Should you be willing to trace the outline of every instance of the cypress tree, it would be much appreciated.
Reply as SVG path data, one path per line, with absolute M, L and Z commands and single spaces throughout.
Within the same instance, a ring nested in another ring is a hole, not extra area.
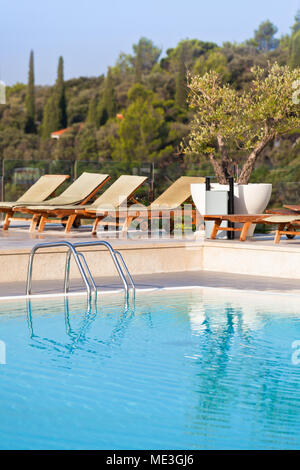
M 66 128 L 67 124 L 66 100 L 65 93 L 65 89 L 63 71 L 63 59 L 60 55 L 58 66 L 56 83 L 49 98 L 48 99 L 44 109 L 42 128 L 42 135 L 44 138 L 48 138 L 51 132 Z
M 178 68 L 176 78 L 176 89 L 175 100 L 177 105 L 183 108 L 187 106 L 187 93 L 186 74 L 186 70 L 184 58 L 184 48 L 183 45 L 180 49 L 178 61 Z
M 88 124 L 93 125 L 97 127 L 99 122 L 98 114 L 97 109 L 97 100 L 94 96 L 89 102 L 88 112 L 87 116 L 87 120 L 86 118 Z
M 101 101 L 99 102 L 98 113 L 98 121 L 100 126 L 105 124 L 109 118 L 115 117 L 116 111 L 116 103 L 114 86 L 114 82 L 111 69 L 109 66 L 105 81 L 103 95 Z
M 58 118 L 58 129 L 62 129 L 66 127 L 67 125 L 67 120 L 66 99 L 65 92 L 64 77 L 63 62 L 63 58 L 61 55 L 59 59 L 56 84 L 55 86 L 56 90 L 55 91 L 57 95 Z
M 26 114 L 25 129 L 24 129 L 26 133 L 36 133 L 35 116 L 35 97 L 34 74 L 34 57 L 32 49 L 30 55 L 29 66 L 28 81 L 26 99 L 25 105 L 26 107 Z
M 135 82 L 137 83 L 141 83 L 142 81 L 142 54 L 141 47 L 142 46 L 138 45 L 137 52 L 134 65 L 135 78 Z

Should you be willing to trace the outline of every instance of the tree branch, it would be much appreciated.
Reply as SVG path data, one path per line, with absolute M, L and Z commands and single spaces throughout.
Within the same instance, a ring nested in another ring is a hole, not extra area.
M 218 161 L 213 154 L 209 154 L 209 158 L 212 165 L 214 169 L 215 173 L 218 183 L 223 184 L 228 184 L 227 178 L 223 168 L 221 164 Z
M 250 154 L 247 160 L 243 166 L 243 167 L 238 179 L 238 184 L 248 184 L 250 177 L 257 159 L 259 155 L 269 143 L 273 140 L 275 136 L 275 132 L 273 131 L 264 136 L 264 137 L 258 144 Z

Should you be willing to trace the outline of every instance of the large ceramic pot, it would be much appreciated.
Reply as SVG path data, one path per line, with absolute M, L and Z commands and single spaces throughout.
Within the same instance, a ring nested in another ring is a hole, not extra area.
M 249 183 L 251 184 L 244 185 L 234 184 L 234 210 L 235 214 L 260 214 L 264 212 L 269 202 L 272 191 L 272 184 L 260 183 Z M 205 211 L 203 204 L 203 197 L 205 190 L 205 185 L 199 184 L 191 184 L 191 193 L 195 204 L 199 212 L 204 215 Z M 211 190 L 213 191 L 228 190 L 228 186 L 216 183 L 211 185 Z M 252 236 L 256 225 L 253 223 L 248 232 L 247 238 Z M 217 214 L 218 212 L 212 210 L 211 214 Z M 237 223 L 236 226 L 240 226 Z
M 236 184 L 234 187 L 234 212 L 237 214 L 260 214 L 264 212 L 269 202 L 271 196 L 272 190 L 272 184 L 258 183 L 252 183 L 245 185 L 244 184 L 240 185 Z M 255 229 L 255 224 L 252 224 L 247 234 L 247 238 L 252 237 Z

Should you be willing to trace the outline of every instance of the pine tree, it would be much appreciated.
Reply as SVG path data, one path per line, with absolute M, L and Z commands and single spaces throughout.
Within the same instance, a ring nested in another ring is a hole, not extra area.
M 181 47 L 179 55 L 178 64 L 178 69 L 176 77 L 176 89 L 175 100 L 177 105 L 183 108 L 187 106 L 186 99 L 187 101 L 187 93 L 186 74 L 186 70 L 184 58 L 184 47 Z
M 35 97 L 34 74 L 34 57 L 32 49 L 30 55 L 29 66 L 28 81 L 26 99 L 26 110 L 25 133 L 36 133 L 35 116 Z
M 66 104 L 65 89 L 63 73 L 63 58 L 60 56 L 58 66 L 57 77 L 55 85 L 49 98 L 48 99 L 44 109 L 43 121 L 42 126 L 42 135 L 44 138 L 48 138 L 52 132 L 65 128 L 67 125 L 67 119 Z
M 148 74 L 152 69 L 155 63 L 156 64 L 161 53 L 161 49 L 154 45 L 152 41 L 142 36 L 137 44 L 133 44 L 133 48 L 135 55 L 134 59 L 134 63 L 135 83 L 141 83 L 144 74 Z

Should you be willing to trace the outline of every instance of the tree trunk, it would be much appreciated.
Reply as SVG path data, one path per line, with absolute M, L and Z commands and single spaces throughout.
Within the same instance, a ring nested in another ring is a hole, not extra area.
M 266 146 L 274 139 L 275 135 L 274 133 L 265 136 L 262 141 L 258 144 L 250 154 L 247 160 L 243 166 L 243 167 L 238 179 L 238 184 L 248 184 L 250 178 L 255 164 L 257 159 L 259 155 Z
M 227 178 L 223 167 L 218 161 L 213 154 L 209 154 L 209 158 L 214 170 L 218 183 L 223 184 L 228 184 Z
M 222 136 L 218 134 L 217 138 L 219 149 L 221 154 L 222 164 L 223 171 L 225 176 L 227 182 L 229 177 L 233 176 L 233 164 L 232 160 L 228 157 L 228 153 Z

